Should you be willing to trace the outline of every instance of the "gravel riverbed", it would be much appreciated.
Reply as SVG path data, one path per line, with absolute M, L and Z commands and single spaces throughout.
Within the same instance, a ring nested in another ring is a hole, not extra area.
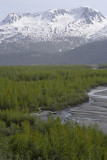
M 84 103 L 75 107 L 68 107 L 67 109 L 60 111 L 53 112 L 49 111 L 41 111 L 36 114 L 39 117 L 43 120 L 47 120 L 50 114 L 55 118 L 58 116 L 61 118 L 62 123 L 64 123 L 68 120 L 72 122 L 77 122 L 82 125 L 83 124 L 87 126 L 91 123 L 93 124 L 97 123 L 100 129 L 106 134 L 107 134 L 107 87 L 98 87 L 95 89 L 91 90 L 88 94 L 89 98 L 89 102 L 88 103 Z

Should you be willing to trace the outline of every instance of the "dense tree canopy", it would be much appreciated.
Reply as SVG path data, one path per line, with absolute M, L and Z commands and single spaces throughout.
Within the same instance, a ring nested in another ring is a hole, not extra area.
M 51 116 L 47 122 L 43 122 L 39 119 L 31 115 L 30 113 L 36 113 L 41 107 L 41 110 L 61 110 L 69 106 L 75 106 L 84 102 L 88 101 L 88 97 L 86 93 L 88 91 L 93 87 L 101 85 L 107 85 L 107 70 L 105 69 L 95 70 L 91 68 L 91 66 L 72 66 L 18 66 L 20 67 L 14 66 L 0 67 L 0 159 L 3 160 L 55 160 L 107 160 L 107 136 L 97 129 L 97 126 L 90 125 L 89 127 L 81 126 L 77 124 L 71 124 L 68 122 L 63 125 L 58 117 L 55 121 Z

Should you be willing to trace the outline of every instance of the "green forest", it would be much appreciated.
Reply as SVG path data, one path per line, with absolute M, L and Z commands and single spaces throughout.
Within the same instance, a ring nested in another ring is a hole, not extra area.
M 0 160 L 107 160 L 107 135 L 105 135 L 99 130 L 97 125 L 93 126 L 92 127 L 91 123 L 89 127 L 81 126 L 80 127 L 78 123 L 72 124 L 69 121 L 63 125 L 59 117 L 55 120 L 50 116 L 48 121 L 44 122 L 31 114 L 38 112 L 41 107 L 41 111 L 46 110 L 56 111 L 65 109 L 69 106 L 73 107 L 89 100 L 87 93 L 92 88 L 99 86 L 107 86 L 107 71 L 106 67 L 99 66 L 99 69 L 95 69 L 91 66 L 85 65 L 77 65 L 55 66 L 41 66 L 1 66 L 0 69 Z

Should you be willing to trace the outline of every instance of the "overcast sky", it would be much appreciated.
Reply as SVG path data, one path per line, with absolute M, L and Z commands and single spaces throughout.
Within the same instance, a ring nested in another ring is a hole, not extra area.
M 61 8 L 66 9 L 70 9 L 75 8 L 81 6 L 89 6 L 96 9 L 100 10 L 106 17 L 107 15 L 107 0 L 0 0 L 0 20 L 1 20 L 6 17 L 9 13 L 20 12 L 29 12 L 34 13 L 40 11 L 44 11 L 49 9 L 58 8 L 63 9 Z

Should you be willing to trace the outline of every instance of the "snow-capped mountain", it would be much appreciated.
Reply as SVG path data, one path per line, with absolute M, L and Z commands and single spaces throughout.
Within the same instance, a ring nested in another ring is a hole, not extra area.
M 8 50 L 8 52 L 12 52 L 12 50 L 18 52 L 21 50 L 25 51 L 33 48 L 33 51 L 37 50 L 38 51 L 48 51 L 48 50 L 53 52 L 66 50 L 75 48 L 81 45 L 91 41 L 98 40 L 105 38 L 107 38 L 107 19 L 98 11 L 88 7 L 82 7 L 78 8 L 69 10 L 61 9 L 54 9 L 46 11 L 46 12 L 30 14 L 31 13 L 12 13 L 7 16 L 1 23 L 0 21 L 0 49 L 3 48 L 3 50 Z

